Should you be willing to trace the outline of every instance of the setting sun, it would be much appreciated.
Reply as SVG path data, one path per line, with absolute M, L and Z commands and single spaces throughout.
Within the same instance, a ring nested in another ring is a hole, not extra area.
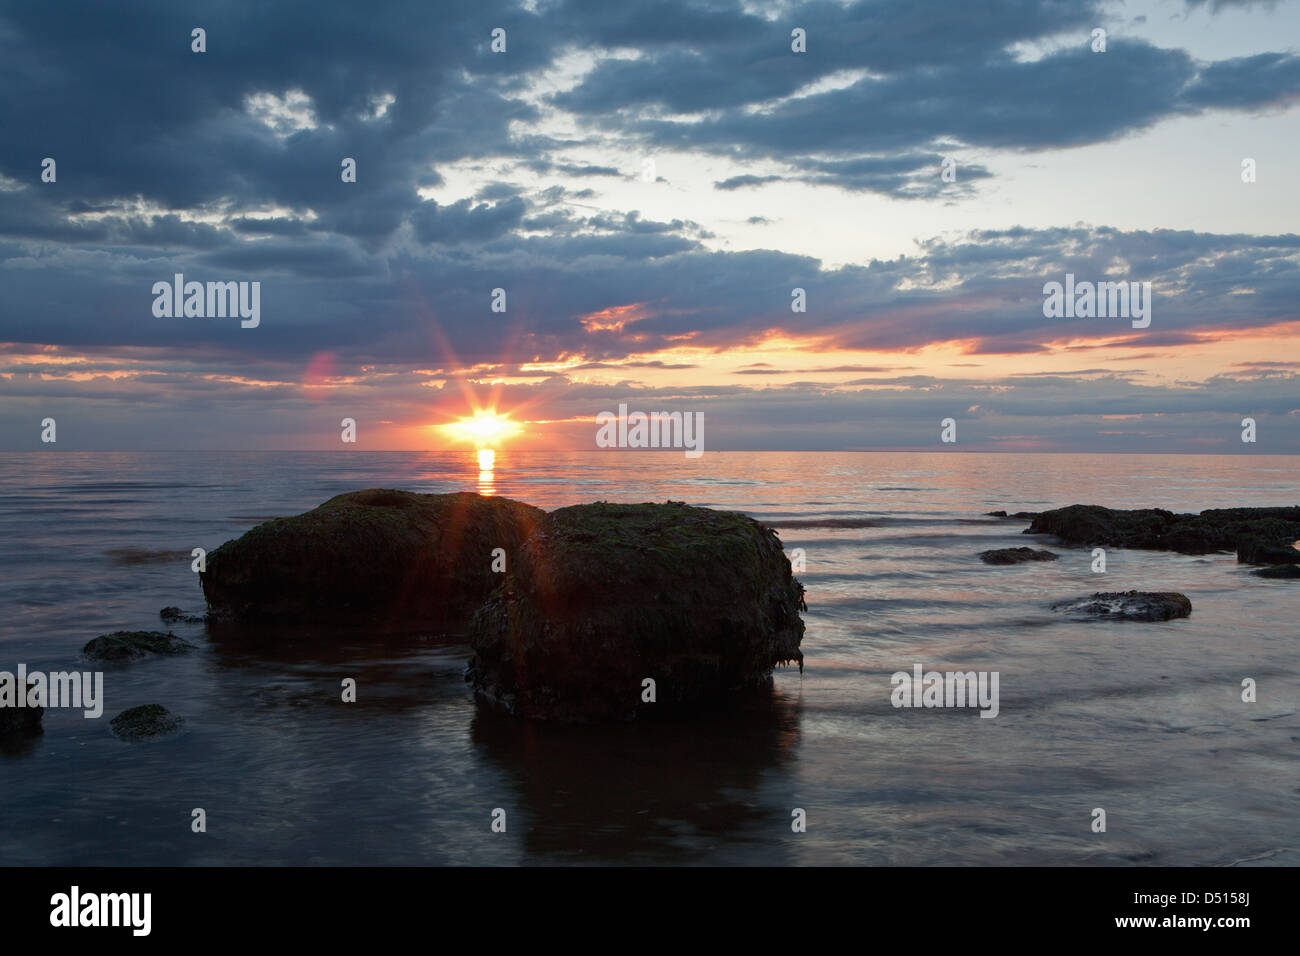
M 489 411 L 483 411 L 470 418 L 440 426 L 443 432 L 453 439 L 472 442 L 481 448 L 497 445 L 505 439 L 523 432 L 523 426 L 505 416 Z

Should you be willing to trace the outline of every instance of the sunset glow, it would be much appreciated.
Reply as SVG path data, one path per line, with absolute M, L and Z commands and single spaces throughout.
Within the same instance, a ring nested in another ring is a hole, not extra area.
M 524 427 L 505 416 L 489 410 L 480 412 L 470 418 L 465 418 L 455 422 L 440 426 L 443 433 L 454 440 L 471 442 L 481 449 L 497 446 L 506 439 L 522 433 Z

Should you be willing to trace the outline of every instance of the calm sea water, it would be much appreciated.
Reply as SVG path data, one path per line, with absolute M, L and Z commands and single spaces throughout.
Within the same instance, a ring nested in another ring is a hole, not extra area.
M 118 629 L 158 629 L 161 606 L 203 609 L 189 549 L 215 547 L 268 517 L 301 512 L 342 491 L 379 486 L 430 492 L 480 489 L 550 508 L 589 501 L 676 501 L 746 512 L 779 527 L 785 546 L 807 551 L 806 670 L 778 671 L 772 692 L 740 710 L 679 723 L 567 728 L 517 722 L 478 709 L 463 679 L 467 646 L 429 640 L 393 645 L 365 634 L 321 648 L 225 646 L 196 624 L 172 628 L 201 650 L 106 672 L 104 717 L 47 710 L 44 735 L 23 752 L 0 755 L 0 864 L 490 864 L 596 862 L 743 864 L 1300 864 L 1300 584 L 1254 578 L 1229 555 L 1200 556 L 1111 550 L 1105 575 L 1090 572 L 1090 553 L 1019 535 L 1026 522 L 985 518 L 987 510 L 1039 510 L 1078 502 L 1168 509 L 1297 504 L 1295 457 L 709 453 L 694 462 L 677 453 L 498 454 L 493 475 L 482 475 L 473 454 L 331 453 L 184 454 L 47 452 L 0 455 L 0 669 L 71 670 L 89 638 Z M 998 670 L 1001 715 L 983 720 L 972 711 L 892 708 L 889 675 L 918 663 L 931 670 Z M 1191 618 L 1167 623 L 1073 622 L 1048 609 L 1055 599 L 1129 588 L 1184 591 L 1195 605 Z M 123 744 L 107 728 L 114 713 L 155 701 L 187 718 L 182 734 L 150 744 Z M 1055 563 L 989 568 L 975 557 L 986 547 L 1048 545 L 1063 556 Z M 358 679 L 358 703 L 339 702 L 342 678 Z M 1107 833 L 1090 832 L 1094 807 L 1107 810 Z M 1258 682 L 1258 702 L 1240 701 L 1244 677 Z M 191 810 L 206 810 L 207 833 L 191 833 Z M 806 810 L 807 832 L 791 832 L 792 809 Z M 506 810 L 506 833 L 491 832 L 493 809 Z

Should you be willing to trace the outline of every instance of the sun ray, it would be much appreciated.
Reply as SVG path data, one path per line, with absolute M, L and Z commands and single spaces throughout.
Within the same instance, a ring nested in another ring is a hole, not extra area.
M 480 449 L 490 449 L 497 446 L 506 439 L 522 433 L 524 429 L 522 425 L 506 416 L 491 410 L 478 411 L 474 416 L 439 426 L 443 433 L 452 440 L 470 442 Z

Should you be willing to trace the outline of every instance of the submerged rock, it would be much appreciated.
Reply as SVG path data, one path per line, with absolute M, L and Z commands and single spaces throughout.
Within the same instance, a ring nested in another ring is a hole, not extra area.
M 178 638 L 175 634 L 152 631 L 119 631 L 92 639 L 83 647 L 83 654 L 88 660 L 107 662 L 123 662 L 142 658 L 151 655 L 173 655 L 194 649 L 195 645 Z
M 1057 554 L 1044 550 L 1038 550 L 1027 547 L 988 550 L 980 553 L 979 558 L 987 564 L 998 565 L 1006 565 L 1038 561 L 1051 561 L 1059 559 Z
M 15 745 L 24 740 L 43 733 L 42 721 L 44 708 L 38 705 L 18 707 L 14 706 L 0 706 L 0 745 Z M 29 681 L 28 688 L 23 688 L 21 692 L 26 694 L 31 685 Z
M 181 623 L 200 624 L 205 622 L 206 616 L 187 615 L 180 608 L 173 606 L 169 606 L 161 609 L 159 613 L 161 620 L 165 623 Z
M 1212 509 L 1196 514 L 1177 514 L 1161 509 L 1116 510 L 1093 505 L 1074 505 L 1039 513 L 1024 534 L 1051 534 L 1065 541 L 1081 545 L 1166 550 L 1189 554 L 1200 554 L 1263 546 L 1288 546 L 1300 536 L 1300 507 Z
M 470 630 L 474 654 L 466 675 L 479 696 L 524 717 L 579 721 L 632 718 L 646 709 L 709 702 L 733 690 L 760 686 L 769 680 L 774 666 L 801 662 L 803 593 L 775 532 L 746 516 L 669 502 L 664 504 L 591 504 L 559 509 L 528 539 L 502 584 L 474 617 Z M 645 679 L 654 680 L 655 703 L 644 702 Z
M 1191 602 L 1185 595 L 1175 592 L 1150 592 L 1128 591 L 1124 592 L 1098 592 L 1086 598 L 1058 602 L 1052 605 L 1053 609 L 1100 618 L 1145 621 L 1160 621 L 1189 616 L 1192 610 Z
M 117 715 L 110 723 L 110 728 L 115 735 L 124 740 L 133 741 L 153 739 L 170 734 L 180 729 L 184 722 L 182 718 L 158 704 L 149 704 L 131 708 Z
M 540 509 L 510 499 L 466 493 L 432 495 L 393 490 L 372 489 L 340 495 L 304 514 L 267 521 L 210 553 L 200 579 L 209 607 L 220 617 L 237 621 L 362 622 L 368 626 L 463 631 L 474 612 L 502 578 L 492 570 L 494 548 L 503 549 L 508 562 L 545 515 Z

